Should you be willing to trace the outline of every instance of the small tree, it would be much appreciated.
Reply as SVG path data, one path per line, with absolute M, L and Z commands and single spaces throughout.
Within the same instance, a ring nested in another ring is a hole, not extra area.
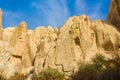
M 42 71 L 43 72 L 38 73 L 37 80 L 65 80 L 65 75 L 58 71 L 57 69 L 48 68 Z
M 103 66 L 105 62 L 105 57 L 101 54 L 96 54 L 92 59 L 93 64 L 97 72 L 102 70 L 103 68 Z
M 7 80 L 25 80 L 27 77 L 22 74 L 20 74 L 16 72 L 13 77 L 12 75 L 10 78 L 10 79 Z

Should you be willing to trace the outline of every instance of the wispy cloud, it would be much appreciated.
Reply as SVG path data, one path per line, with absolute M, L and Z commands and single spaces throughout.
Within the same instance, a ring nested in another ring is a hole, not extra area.
M 58 27 L 58 24 L 60 27 L 60 24 L 63 24 L 65 20 L 69 17 L 69 10 L 68 9 L 66 0 L 58 0 L 50 1 L 52 0 L 47 0 L 47 3 L 45 0 L 44 2 L 41 6 L 40 4 L 39 6 L 40 2 L 34 2 L 31 4 L 32 6 L 33 7 L 37 10 L 38 14 L 41 14 L 41 18 L 45 21 L 47 25 L 51 25 L 55 27 Z M 42 18 L 43 16 L 44 18 L 45 19 Z
M 7 11 L 3 11 L 3 19 L 4 23 L 3 21 L 3 27 L 6 27 L 17 26 L 21 21 L 23 16 L 21 12 L 15 12 L 9 11 L 5 10 Z M 6 26 L 4 26 L 4 25 L 5 25 Z
M 76 0 L 75 7 L 76 7 L 76 11 L 77 15 L 81 14 L 85 14 L 91 18 L 93 20 L 100 19 L 104 19 L 105 16 L 106 18 L 105 14 L 103 14 L 102 10 L 101 12 L 102 5 L 103 7 L 102 3 L 93 4 L 95 3 L 92 4 L 88 3 L 84 0 Z
M 33 29 L 41 25 L 42 26 L 49 26 L 49 25 L 54 27 L 58 27 L 63 25 L 68 18 L 73 16 L 75 15 L 80 16 L 78 15 L 84 14 L 88 16 L 93 20 L 98 19 L 105 19 L 106 15 L 107 15 L 107 11 L 106 8 L 108 8 L 107 6 L 110 1 L 111 0 L 105 0 L 107 1 L 101 0 L 96 0 L 98 1 L 92 0 L 51 0 L 32 0 L 16 1 L 17 0 L 11 1 L 7 1 L 1 2 L 1 0 L 0 1 L 0 8 L 2 5 L 3 11 L 3 26 L 5 27 L 19 25 L 19 23 L 23 20 L 24 20 L 28 23 L 28 27 L 31 29 Z M 17 3 L 13 6 L 17 6 L 16 7 L 12 7 L 13 3 Z M 107 7 L 104 9 L 103 7 Z

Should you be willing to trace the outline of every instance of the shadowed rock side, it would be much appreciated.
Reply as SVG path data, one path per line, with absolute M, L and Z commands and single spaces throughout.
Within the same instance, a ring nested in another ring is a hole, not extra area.
M 114 25 L 120 32 L 120 0 L 111 0 L 110 8 L 109 11 L 107 19 L 107 21 Z
M 42 70 L 49 67 L 58 69 L 60 71 L 64 73 L 68 77 L 73 73 L 77 71 L 79 63 L 80 62 L 85 62 L 83 63 L 91 62 L 91 58 L 96 54 L 98 53 L 102 54 L 107 58 L 111 58 L 115 55 L 120 53 L 120 33 L 111 25 L 103 21 L 99 20 L 94 21 L 92 22 L 88 16 L 82 15 L 80 16 L 76 16 L 69 18 L 67 22 L 59 29 L 55 29 L 49 26 L 50 27 L 39 27 L 34 30 L 27 30 L 27 23 L 23 22 L 17 27 L 11 28 L 7 28 L 3 30 L 2 38 L 0 41 L 0 73 L 5 76 L 9 78 L 11 76 L 16 72 L 22 73 L 26 75 L 30 78 L 30 76 L 34 73 L 31 73 L 31 71 L 36 73 L 36 74 Z

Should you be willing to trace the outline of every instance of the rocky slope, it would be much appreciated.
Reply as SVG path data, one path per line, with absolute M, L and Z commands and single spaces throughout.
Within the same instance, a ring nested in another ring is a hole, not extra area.
M 109 22 L 114 25 L 117 29 L 119 29 L 120 32 L 120 0 L 111 0 L 110 8 L 109 13 L 107 18 L 108 22 Z
M 74 16 L 68 19 L 64 25 L 60 28 L 59 29 L 55 29 L 49 26 L 47 27 L 38 27 L 34 30 L 27 30 L 27 25 L 25 22 L 21 22 L 19 26 L 13 28 L 9 28 L 3 29 L 2 26 L 2 12 L 0 9 L 0 74 L 1 74 L 9 78 L 10 76 L 14 75 L 15 72 L 18 72 L 28 76 L 28 79 L 30 79 L 34 73 L 35 72 L 36 74 L 42 70 L 48 67 L 54 68 L 64 73 L 68 76 L 73 73 L 78 69 L 79 62 L 83 62 L 88 63 L 86 62 L 91 62 L 91 58 L 96 54 L 98 53 L 102 54 L 107 58 L 105 59 L 111 58 L 115 55 L 120 53 L 120 34 L 118 30 L 108 23 L 101 20 L 97 20 L 92 22 L 88 16 L 84 15 L 78 16 Z

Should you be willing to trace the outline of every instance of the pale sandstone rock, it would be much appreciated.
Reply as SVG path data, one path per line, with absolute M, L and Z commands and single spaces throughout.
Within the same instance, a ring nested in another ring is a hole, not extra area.
M 9 29 L 5 30 L 4 31 L 5 34 L 10 33 L 12 33 L 11 40 L 8 39 L 9 37 L 5 39 L 4 40 L 9 42 L 10 44 L 9 45 L 13 51 L 13 53 L 11 50 L 11 56 L 8 62 L 12 63 L 15 69 L 15 71 L 22 71 L 23 74 L 29 73 L 28 69 L 33 66 L 34 66 L 35 72 L 37 73 L 44 69 L 45 68 L 50 67 L 54 68 L 59 69 L 59 71 L 63 72 L 68 76 L 74 72 L 77 71 L 79 63 L 80 62 L 90 62 L 92 57 L 97 53 L 99 53 L 104 54 L 107 58 L 111 58 L 111 56 L 115 54 L 119 49 L 120 42 L 120 33 L 114 28 L 110 25 L 105 22 L 99 20 L 92 22 L 91 22 L 90 18 L 84 15 L 80 15 L 82 16 L 75 16 L 69 19 L 65 24 L 65 25 L 58 30 L 50 27 L 44 28 L 46 27 L 39 27 L 34 30 L 35 31 L 29 30 L 27 30 L 26 25 L 24 22 L 20 24 L 20 26 L 13 29 Z M 5 67 L 7 68 L 6 71 L 11 68 Z M 23 62 L 26 61 L 25 63 Z
M 94 55 L 98 53 L 102 54 L 107 58 L 113 58 L 111 57 L 117 53 L 120 47 L 120 34 L 114 27 L 107 23 L 99 20 L 92 22 L 91 21 L 88 16 L 83 15 L 81 16 L 75 16 L 71 18 L 66 22 L 64 26 L 60 28 L 58 37 L 57 38 L 57 39 L 52 46 L 51 50 L 50 50 L 48 55 L 45 61 L 45 68 L 49 66 L 49 67 L 56 68 L 65 73 L 67 74 L 65 75 L 70 75 L 71 73 L 69 72 L 73 72 L 77 70 L 78 68 L 78 63 L 81 62 L 86 62 L 86 63 L 91 61 L 91 59 Z M 43 63 L 42 60 L 41 62 Z
M 31 41 L 30 45 L 31 43 L 31 49 L 33 50 L 31 50 L 33 57 L 32 55 L 33 62 L 34 68 L 35 66 L 35 71 L 37 72 L 41 71 L 44 67 L 43 64 L 44 66 L 45 59 L 49 53 L 49 52 L 52 48 L 51 47 L 54 41 L 57 37 L 56 30 L 52 29 L 54 28 L 49 27 L 45 28 L 46 27 L 40 27 L 36 28 L 33 34 L 33 37 L 32 35 L 30 39 Z
M 22 66 L 17 66 L 18 68 L 16 69 L 21 69 L 22 73 L 24 73 L 25 69 L 26 69 L 32 66 L 31 57 L 31 52 L 29 44 L 29 38 L 27 32 L 27 26 L 25 22 L 20 22 L 22 23 L 18 26 L 20 27 L 16 27 L 13 32 L 12 37 L 10 41 L 10 46 L 13 47 L 14 51 L 12 54 L 12 57 L 10 58 L 10 62 L 15 63 L 16 63 L 16 65 L 22 64 L 21 65 L 23 66 L 21 67 Z
M 96 46 L 98 50 L 97 53 L 104 53 L 102 54 L 106 55 L 107 59 L 109 56 L 109 59 L 111 55 L 111 58 L 114 54 L 118 53 L 118 51 L 120 47 L 120 33 L 112 26 L 110 24 L 100 20 L 97 20 L 92 23 L 92 26 L 91 26 L 95 33 L 96 39 L 96 45 L 98 46 Z
M 3 30 L 2 39 L 4 41 L 9 42 L 12 36 L 14 29 L 14 27 L 8 27 L 10 28 L 6 28 Z
M 113 26 L 108 23 L 98 20 L 91 22 L 89 18 L 87 16 L 83 15 L 84 16 L 70 18 L 62 28 L 60 29 L 59 34 L 57 40 L 53 45 L 54 47 L 50 51 L 46 60 L 45 65 L 55 68 L 59 69 L 60 70 L 67 74 L 65 75 L 70 75 L 71 73 L 69 72 L 75 72 L 78 68 L 78 63 L 83 61 L 86 62 L 90 62 L 92 57 L 96 54 L 99 53 L 104 55 L 107 59 L 109 58 L 113 58 L 114 55 L 116 55 L 116 53 L 119 53 L 120 47 L 120 34 Z M 72 22 L 73 21 L 75 22 Z
M 14 64 L 10 63 L 9 60 L 11 56 L 12 52 L 12 49 L 7 45 L 9 45 L 8 42 L 0 41 L 0 74 L 1 74 L 7 78 L 9 78 L 9 77 L 14 75 L 15 70 L 14 69 Z
M 77 60 L 76 59 L 76 55 L 78 57 L 80 57 L 78 58 L 77 59 L 81 59 L 80 58 L 81 57 L 82 60 L 83 59 L 85 54 L 86 54 L 84 49 L 86 48 L 85 42 L 84 44 L 83 41 L 87 37 L 88 32 L 87 31 L 89 31 L 89 26 L 87 26 L 90 25 L 91 23 L 91 22 L 88 17 L 87 17 L 84 15 L 79 17 L 74 17 L 70 18 L 60 30 L 60 34 L 58 38 L 57 45 L 57 60 L 56 64 L 60 65 L 63 69 L 63 70 L 67 72 L 67 71 L 71 71 L 74 70 L 75 66 L 74 63 L 77 63 L 75 62 L 79 60 Z M 77 52 L 75 53 L 76 50 L 74 48 L 74 46 L 78 46 L 77 47 L 77 48 L 75 47 L 77 49 L 78 47 L 79 51 L 81 52 Z M 82 32 L 86 31 L 85 33 Z M 86 44 L 89 43 L 88 41 Z M 88 20 L 88 21 L 85 20 L 89 19 Z M 88 23 L 88 25 L 87 25 L 86 23 Z M 83 24 L 84 22 L 85 24 Z M 85 34 L 86 32 L 87 34 Z M 75 54 L 77 53 L 77 55 Z M 82 56 L 80 55 L 84 55 Z

